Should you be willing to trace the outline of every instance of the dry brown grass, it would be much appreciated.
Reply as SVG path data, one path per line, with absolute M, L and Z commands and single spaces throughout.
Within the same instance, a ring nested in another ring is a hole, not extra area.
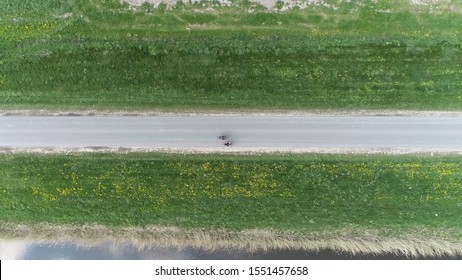
M 461 235 L 455 230 L 440 230 L 416 229 L 402 233 L 386 230 L 371 230 L 345 229 L 329 232 L 321 232 L 304 235 L 290 232 L 276 232 L 269 230 L 254 229 L 254 230 L 231 231 L 219 229 L 184 229 L 172 227 L 153 226 L 143 227 L 110 227 L 99 225 L 59 225 L 45 224 L 27 225 L 1 224 L 0 229 L 0 238 L 7 239 L 26 239 L 38 242 L 51 243 L 75 242 L 80 246 L 91 246 L 108 240 L 115 243 L 130 242 L 140 249 L 152 247 L 162 247 L 173 246 L 181 249 L 187 247 L 199 248 L 211 251 L 224 248 L 243 249 L 250 251 L 278 249 L 299 249 L 313 251 L 329 249 L 339 252 L 347 252 L 353 254 L 379 254 L 388 253 L 413 257 L 429 257 L 454 256 L 462 254 L 462 241 L 454 237 Z

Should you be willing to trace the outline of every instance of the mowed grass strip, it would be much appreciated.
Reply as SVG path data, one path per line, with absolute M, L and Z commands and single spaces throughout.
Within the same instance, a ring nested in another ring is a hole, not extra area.
M 183 228 L 200 228 L 233 230 L 262 229 L 303 233 L 350 230 L 378 230 L 387 229 L 388 234 L 415 233 L 416 227 L 429 232 L 450 232 L 453 239 L 462 239 L 462 165 L 460 156 L 438 156 L 414 155 L 396 156 L 374 155 L 269 155 L 188 155 L 151 153 L 141 154 L 84 154 L 66 155 L 6 154 L 0 155 L 0 222 L 14 224 L 35 224 L 45 222 L 55 224 L 98 224 L 110 226 L 173 226 Z
M 160 110 L 164 111 L 199 110 L 245 110 L 376 109 L 460 110 L 462 106 L 462 77 L 460 67 L 462 63 L 460 4 L 454 3 L 448 6 L 428 8 L 412 5 L 407 1 L 355 1 L 351 3 L 331 3 L 335 8 L 314 5 L 304 9 L 293 9 L 283 12 L 270 12 L 254 4 L 242 2 L 240 7 L 222 7 L 215 3 L 186 5 L 179 4 L 171 8 L 146 5 L 136 8 L 114 1 L 52 0 L 40 1 L 8 0 L 0 2 L 0 109 L 99 110 Z

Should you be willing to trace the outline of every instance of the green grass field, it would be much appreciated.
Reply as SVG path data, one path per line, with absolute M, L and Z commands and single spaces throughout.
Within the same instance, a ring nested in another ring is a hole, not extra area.
M 320 6 L 311 6 L 306 9 L 292 9 L 284 12 L 268 11 L 260 6 L 246 2 L 240 3 L 240 7 L 220 7 L 217 3 L 187 5 L 181 4 L 169 9 L 163 6 L 156 9 L 149 5 L 133 8 L 113 0 L 46 0 L 42 1 L 22 0 L 5 0 L 0 5 L 0 109 L 97 110 L 179 111 L 184 110 L 231 110 L 252 111 L 330 109 L 381 109 L 460 110 L 462 106 L 462 93 L 461 4 L 457 1 L 432 8 L 413 6 L 407 1 L 353 1 L 349 4 L 325 0 L 337 9 Z
M 109 226 L 173 226 L 183 228 L 197 228 L 234 230 L 255 229 L 267 229 L 308 234 L 323 232 L 339 232 L 376 230 L 399 236 L 422 228 L 427 232 L 443 232 L 454 240 L 462 240 L 462 177 L 461 173 L 462 163 L 460 156 L 441 156 L 413 155 L 394 156 L 378 155 L 283 155 L 277 154 L 255 155 L 188 155 L 151 153 L 115 154 L 95 154 L 47 155 L 33 154 L 4 154 L 0 156 L 0 224 L 36 224 L 41 223 L 82 225 L 94 223 Z

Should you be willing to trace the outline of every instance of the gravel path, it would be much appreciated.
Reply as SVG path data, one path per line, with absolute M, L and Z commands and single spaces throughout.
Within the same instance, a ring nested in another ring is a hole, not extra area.
M 439 9 L 448 9 L 453 12 L 455 12 L 457 6 L 452 1 L 446 0 L 407 0 L 410 4 L 418 9 L 422 8 L 426 9 L 430 9 L 435 8 L 435 12 Z M 312 6 L 323 6 L 332 8 L 336 9 L 335 4 L 327 3 L 330 1 L 322 0 L 280 0 L 283 2 L 283 6 L 282 10 L 289 9 L 294 7 L 298 7 L 302 9 Z M 175 5 L 178 0 L 120 0 L 132 5 L 137 6 L 141 5 L 146 2 L 157 6 L 162 3 L 167 4 L 165 5 L 170 6 Z M 251 2 L 259 4 L 265 7 L 270 10 L 276 9 L 276 4 L 279 0 L 248 0 Z M 226 6 L 237 5 L 228 0 L 217 0 L 220 5 Z M 201 2 L 201 0 L 185 0 L 182 2 L 187 3 L 189 2 L 194 3 Z M 340 0 L 337 2 L 352 2 L 352 0 Z M 362 5 L 359 2 L 358 5 Z

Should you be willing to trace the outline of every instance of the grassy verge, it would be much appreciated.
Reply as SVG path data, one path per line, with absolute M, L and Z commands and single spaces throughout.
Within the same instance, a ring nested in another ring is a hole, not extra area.
M 429 8 L 413 5 L 406 1 L 352 1 L 352 3 L 328 1 L 331 6 L 310 6 L 305 9 L 291 9 L 285 12 L 269 11 L 257 5 L 242 1 L 239 6 L 225 7 L 213 3 L 188 5 L 179 4 L 171 8 L 144 5 L 136 8 L 115 1 L 51 0 L 41 1 L 7 0 L 0 3 L 0 109 L 103 110 L 230 110 L 389 109 L 461 110 L 462 106 L 462 90 L 460 28 L 462 21 L 460 14 L 461 4 L 456 2 Z
M 139 227 L 150 226 L 216 229 L 235 231 L 254 229 L 310 234 L 328 232 L 358 232 L 377 231 L 384 236 L 400 236 L 407 233 L 424 236 L 445 233 L 447 238 L 460 241 L 462 237 L 462 181 L 460 156 L 443 156 L 407 155 L 403 156 L 361 155 L 187 155 L 150 153 L 144 154 L 104 154 L 47 155 L 33 154 L 4 154 L 0 156 L 0 222 L 4 224 L 37 224 L 42 223 L 79 225 L 93 223 L 113 227 Z

